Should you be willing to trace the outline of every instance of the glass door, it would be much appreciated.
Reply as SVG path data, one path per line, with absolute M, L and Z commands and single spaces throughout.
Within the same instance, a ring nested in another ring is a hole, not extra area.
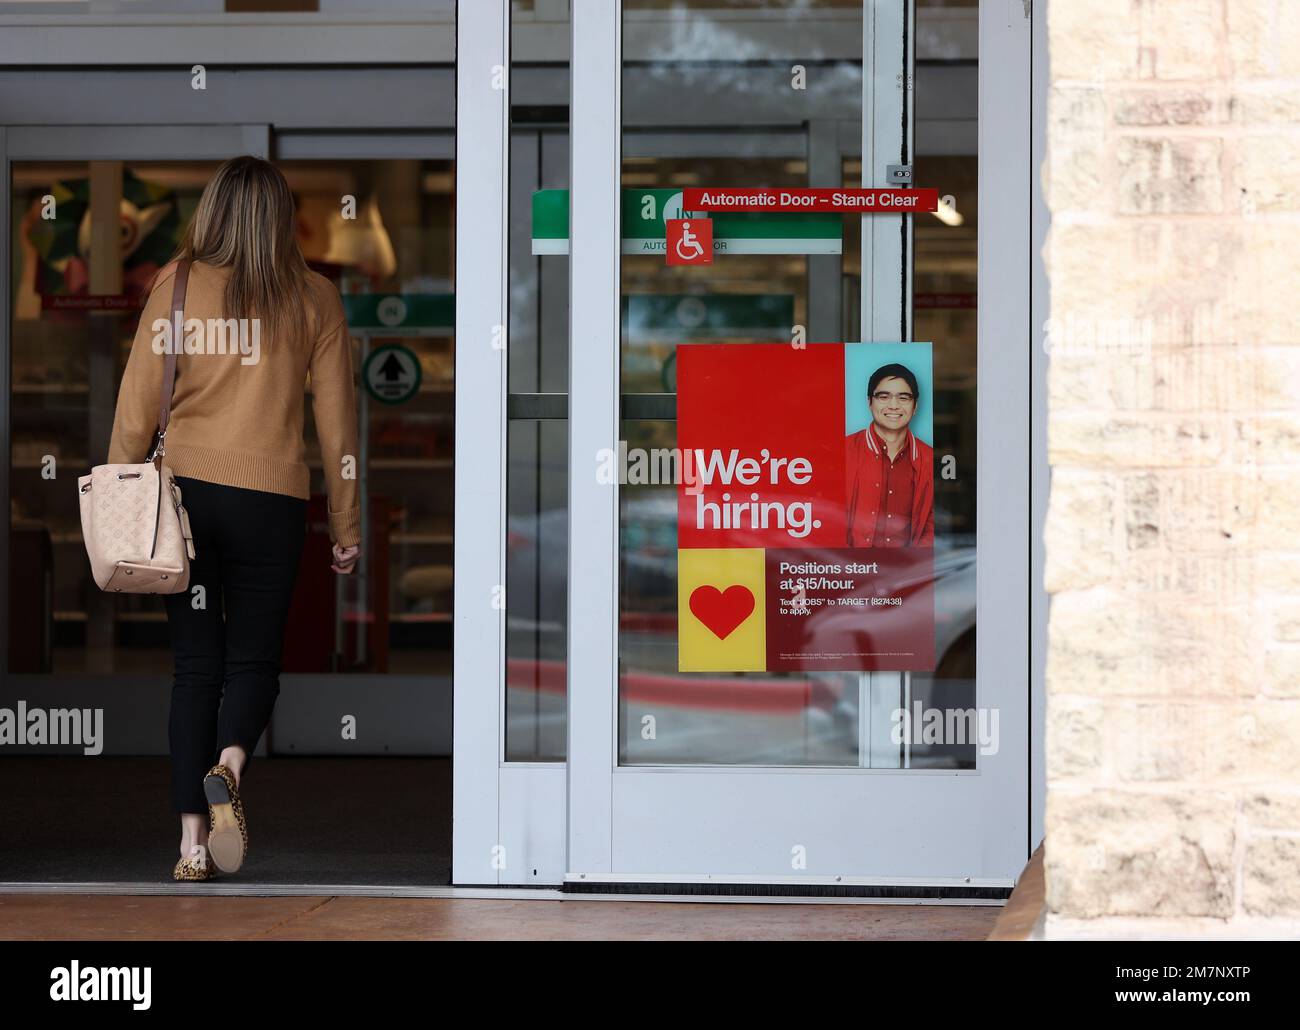
M 363 549 L 354 577 L 330 574 L 320 486 L 309 511 L 309 536 L 286 642 L 286 673 L 316 677 L 311 692 L 291 692 L 277 708 L 271 734 L 276 750 L 287 753 L 446 755 L 452 712 L 453 481 L 455 461 L 454 309 L 454 217 L 456 206 L 453 132 L 450 123 L 433 131 L 357 134 L 344 132 L 273 135 L 273 152 L 298 201 L 301 243 L 309 265 L 335 282 L 343 300 L 358 378 L 358 461 Z M 352 715 L 365 729 L 358 739 L 339 738 L 338 711 Z M 320 459 L 309 414 L 308 459 L 315 473 Z
M 1029 311 L 1028 182 L 1029 24 L 968 6 L 872 0 L 861 3 L 578 3 L 574 15 L 571 270 L 569 701 L 569 888 L 599 890 L 610 881 L 752 883 L 946 889 L 953 897 L 1003 895 L 1028 857 L 1028 575 L 1026 511 L 1029 493 L 1028 447 L 1016 439 L 1028 413 Z M 687 204 L 684 189 L 895 187 L 908 174 L 943 197 L 935 212 L 893 214 L 710 213 Z M 666 253 L 687 220 L 711 232 L 712 262 L 674 265 Z M 729 460 L 753 459 L 753 476 L 725 489 Z M 977 150 L 1016 171 L 978 179 Z M 973 99 L 992 85 L 1015 100 L 998 108 Z

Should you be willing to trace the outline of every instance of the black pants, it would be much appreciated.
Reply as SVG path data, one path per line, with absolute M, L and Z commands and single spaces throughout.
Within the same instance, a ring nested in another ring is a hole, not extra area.
M 226 746 L 240 745 L 250 757 L 270 719 L 278 692 L 284 631 L 305 537 L 307 501 L 286 495 L 232 487 L 184 477 L 176 477 L 190 519 L 196 554 L 187 591 L 165 597 L 174 657 L 174 676 L 169 724 L 172 776 L 172 811 L 179 813 L 207 813 L 202 779 Z

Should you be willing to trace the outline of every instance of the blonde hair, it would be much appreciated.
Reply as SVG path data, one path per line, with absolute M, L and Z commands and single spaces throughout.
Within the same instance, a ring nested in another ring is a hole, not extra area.
M 301 342 L 307 335 L 306 295 L 308 270 L 296 237 L 295 204 L 285 176 L 271 163 L 253 156 L 241 156 L 223 162 L 205 187 L 175 257 L 231 269 L 225 296 L 226 317 L 261 319 L 267 341 L 287 338 Z

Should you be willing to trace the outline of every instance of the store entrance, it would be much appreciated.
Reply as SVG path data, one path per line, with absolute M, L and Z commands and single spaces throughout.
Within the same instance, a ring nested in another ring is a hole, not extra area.
M 0 708 L 84 712 L 101 728 L 95 750 L 37 742 L 7 748 L 0 758 L 1 882 L 134 883 L 168 880 L 178 826 L 167 808 L 169 767 L 167 730 L 171 661 L 165 614 L 157 597 L 104 595 L 90 577 L 79 522 L 74 479 L 105 459 L 118 386 L 151 277 L 169 259 L 211 173 L 223 158 L 248 151 L 275 159 L 296 195 L 299 241 L 308 263 L 338 286 L 348 319 L 357 376 L 363 555 L 352 577 L 332 573 L 320 455 L 307 403 L 306 444 L 312 479 L 307 538 L 285 643 L 280 697 L 244 790 L 252 842 L 239 882 L 282 885 L 435 886 L 451 880 L 452 626 L 454 429 L 454 150 L 451 129 L 393 137 L 259 133 L 240 126 L 160 127 L 121 128 L 107 148 L 98 134 L 76 147 L 77 129 L 60 130 L 56 149 L 40 131 L 9 134 L 8 458 L 4 472 L 10 508 L 6 667 Z

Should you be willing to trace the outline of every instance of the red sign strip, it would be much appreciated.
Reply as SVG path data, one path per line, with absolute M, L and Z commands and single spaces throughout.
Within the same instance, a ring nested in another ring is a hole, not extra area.
M 41 294 L 41 310 L 97 311 L 101 310 L 118 311 L 131 311 L 143 308 L 147 297 L 143 295 L 127 295 L 123 294 L 103 295 L 82 294 L 78 295 L 61 295 Z
M 868 189 L 832 188 L 715 188 L 695 187 L 683 189 L 682 207 L 684 211 L 749 212 L 830 212 L 868 214 L 883 214 L 936 211 L 938 207 L 938 190 L 933 188 L 872 188 Z

